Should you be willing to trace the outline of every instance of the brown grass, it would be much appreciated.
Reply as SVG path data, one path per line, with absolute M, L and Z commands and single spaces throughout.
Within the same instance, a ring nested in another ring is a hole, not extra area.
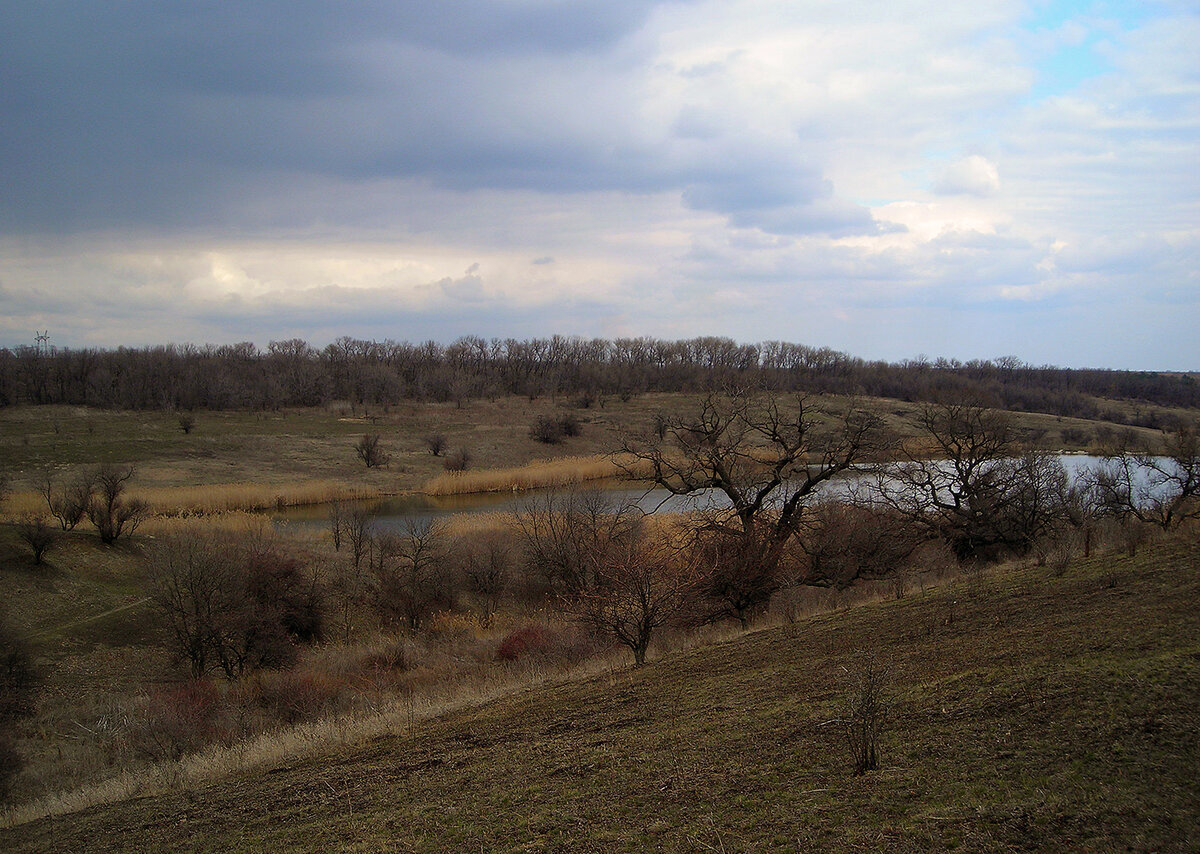
M 570 457 L 561 459 L 537 461 L 521 467 L 447 473 L 433 478 L 425 483 L 421 491 L 431 495 L 448 495 L 491 492 L 518 491 L 531 489 L 569 486 L 591 481 L 627 477 L 630 459 L 603 455 L 590 457 Z
M 130 487 L 127 497 L 145 501 L 152 516 L 204 516 L 233 512 L 263 512 L 287 507 L 326 503 L 338 500 L 353 500 L 379 498 L 390 494 L 375 487 L 364 485 L 353 485 L 331 480 L 309 481 L 271 484 L 247 482 L 158 487 Z M 6 517 L 14 519 L 30 513 L 46 513 L 45 499 L 40 493 L 33 491 L 14 492 L 4 506 Z

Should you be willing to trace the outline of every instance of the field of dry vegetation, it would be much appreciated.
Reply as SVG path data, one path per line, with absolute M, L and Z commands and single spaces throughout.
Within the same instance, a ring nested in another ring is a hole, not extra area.
M 358 499 L 578 487 L 679 462 L 627 437 L 682 434 L 682 453 L 699 446 L 677 415 L 702 405 L 699 395 L 650 394 L 582 400 L 504 397 L 353 411 L 342 405 L 272 412 L 121 412 L 57 406 L 0 408 L 0 646 L 10 678 L 0 689 L 0 785 L 6 796 L 4 850 L 800 850 L 1186 850 L 1199 843 L 1196 737 L 1200 676 L 1195 599 L 1200 557 L 1196 525 L 1107 518 L 1036 529 L 1020 545 L 971 529 L 954 537 L 921 533 L 900 501 L 887 511 L 832 506 L 806 515 L 804 543 L 730 538 L 727 521 L 693 516 L 640 519 L 588 492 L 532 499 L 516 511 L 373 529 Z M 813 435 L 830 444 L 834 423 L 860 409 L 894 454 L 939 455 L 917 403 L 825 397 Z M 1012 414 L 1004 449 L 1095 450 L 1115 442 L 1162 442 L 1157 432 L 1048 415 Z M 92 501 L 70 526 L 47 514 L 47 503 L 87 480 Z M 318 525 L 274 525 L 271 512 L 311 504 Z M 738 457 L 752 481 L 768 463 L 769 442 Z M 378 436 L 379 465 L 366 465 L 355 447 Z M 123 512 L 130 522 L 106 543 L 96 534 Z M 769 577 L 748 572 L 751 561 L 770 563 Z M 117 483 L 98 512 L 104 478 Z

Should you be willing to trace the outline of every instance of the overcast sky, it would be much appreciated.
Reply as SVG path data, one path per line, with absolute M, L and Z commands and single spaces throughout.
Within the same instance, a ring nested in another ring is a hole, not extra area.
M 1017 356 L 1029 362 L 1172 370 L 1200 370 L 1200 11 L 1195 0 L 1158 2 L 689 0 L 460 0 L 450 3 L 260 0 L 253 2 L 0 0 L 0 346 L 29 345 L 40 328 L 59 346 L 302 339 L 321 345 L 341 335 L 412 340 L 550 335 L 687 337 L 711 333 L 748 341 L 780 339 L 836 348 L 869 358 Z

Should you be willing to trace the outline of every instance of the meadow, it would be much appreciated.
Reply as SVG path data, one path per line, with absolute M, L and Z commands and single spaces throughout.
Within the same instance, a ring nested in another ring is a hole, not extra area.
M 115 850 L 147 841 L 126 828 L 159 826 L 180 798 L 214 797 L 212 814 L 185 812 L 204 835 L 165 837 L 164 847 L 258 849 L 303 844 L 304 832 L 278 838 L 220 793 L 230 786 L 242 792 L 288 779 L 286 791 L 307 792 L 308 807 L 277 792 L 248 800 L 268 815 L 283 800 L 284 815 L 310 812 L 332 847 L 444 851 L 465 846 L 504 850 L 503 828 L 535 847 L 579 849 L 594 822 L 596 850 L 762 850 L 800 840 L 830 850 L 868 850 L 871 821 L 878 839 L 966 845 L 979 833 L 970 816 L 956 813 L 957 831 L 925 815 L 986 789 L 982 776 L 917 791 L 920 776 L 886 792 L 901 812 L 855 821 L 841 797 L 865 809 L 894 768 L 840 782 L 842 741 L 832 708 L 845 697 L 836 686 L 874 655 L 895 674 L 895 702 L 950 678 L 917 665 L 951 656 L 960 681 L 981 676 L 1013 695 L 1057 679 L 1037 640 L 1057 633 L 1111 645 L 1130 613 L 1111 625 L 1096 624 L 1096 615 L 1132 596 L 1143 620 L 1174 619 L 1196 563 L 1194 527 L 1126 559 L 1112 550 L 1131 545 L 1120 538 L 1061 573 L 1033 560 L 976 569 L 938 561 L 921 566 L 900 581 L 861 582 L 844 591 L 800 589 L 777 599 L 747 635 L 726 625 L 662 631 L 651 648 L 653 678 L 628 670 L 628 652 L 588 633 L 542 594 L 513 595 L 496 610 L 462 591 L 413 632 L 363 615 L 357 560 L 335 546 L 328 526 L 274 527 L 269 512 L 294 505 L 422 492 L 432 496 L 571 485 L 612 477 L 623 435 L 649 430 L 660 413 L 685 411 L 697 402 L 695 394 L 603 398 L 582 409 L 575 400 L 521 397 L 364 410 L 333 406 L 273 413 L 198 412 L 184 431 L 175 413 L 16 406 L 0 410 L 0 466 L 11 475 L 12 495 L 0 506 L 0 589 L 13 628 L 27 640 L 42 678 L 36 712 L 19 723 L 17 745 L 26 767 L 16 778 L 6 820 L 13 846 L 65 851 L 91 832 Z M 222 532 L 293 556 L 326 593 L 327 633 L 290 666 L 196 689 L 167 647 L 164 615 L 153 602 L 147 570 L 159 545 L 184 531 Z M 18 533 L 27 513 L 45 512 L 39 484 L 48 475 L 59 483 L 104 463 L 135 470 L 127 495 L 146 501 L 150 515 L 132 535 L 105 546 L 87 522 L 64 534 L 36 565 Z M 1093 451 L 1120 426 L 1050 415 L 1013 414 L 1019 433 L 1035 447 Z M 413 791 L 461 817 L 439 832 L 416 800 L 378 805 L 397 793 L 371 792 L 382 755 L 425 755 Z M 487 543 L 512 556 L 517 552 L 513 520 L 503 516 L 454 519 L 441 523 L 456 562 Z M 915 754 L 919 775 L 936 775 L 922 750 L 952 761 L 952 750 L 931 740 L 932 718 L 915 706 L 888 727 L 923 746 Z M 823 398 L 828 406 L 866 406 L 911 444 L 918 405 L 894 400 Z M 504 793 L 498 774 L 478 764 L 495 760 L 495 750 L 469 751 L 477 725 L 490 734 L 479 743 L 525 745 L 504 766 L 521 787 Z M 577 418 L 580 433 L 555 443 L 539 442 L 530 429 L 539 419 Z M 367 469 L 353 446 L 365 432 L 379 435 L 390 460 L 386 467 Z M 1094 713 L 1101 700 L 1082 677 L 1054 689 Z M 794 811 L 812 805 L 812 821 L 771 819 L 749 794 Z M 1020 704 L 993 709 L 987 727 L 1024 726 Z M 359 819 L 414 830 L 390 843 L 365 831 Z M 653 791 L 668 799 L 650 827 L 625 827 L 630 816 L 651 811 Z M 975 648 L 1003 641 L 1011 647 L 1008 659 L 979 659 Z M 472 462 L 465 471 L 446 471 L 446 453 L 467 448 Z M 837 849 L 825 820 L 849 824 L 849 848 Z M 528 800 L 545 820 L 513 823 L 511 810 Z M 1034 675 L 1004 669 L 1026 654 L 1042 662 Z M 1153 641 L 1186 663 L 1182 636 Z M 543 734 L 530 731 L 521 709 L 555 723 Z M 575 829 L 549 820 L 554 811 L 577 814 Z M 710 732 L 705 722 L 728 712 L 733 724 Z M 629 768 L 645 761 L 650 795 Z M 317 795 L 295 775 L 316 774 L 322 783 Z M 735 796 L 731 780 L 748 774 L 746 796 Z M 708 754 L 725 758 L 720 768 L 696 766 Z M 445 436 L 445 450 L 434 456 L 427 440 Z M 335 814 L 344 797 L 360 818 Z M 1041 756 L 1054 748 L 1038 741 L 1029 754 Z M 337 767 L 341 783 L 313 769 Z M 488 818 L 462 806 L 479 800 Z

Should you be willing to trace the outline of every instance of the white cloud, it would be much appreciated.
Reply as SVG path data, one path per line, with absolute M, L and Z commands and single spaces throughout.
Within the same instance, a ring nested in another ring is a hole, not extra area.
M 383 7 L 357 13 L 317 2 L 289 15 L 272 51 L 261 50 L 253 27 L 224 15 L 181 28 L 150 7 L 133 9 L 144 24 L 134 40 L 117 6 L 74 20 L 26 8 L 0 41 L 21 88 L 0 105 L 0 229 L 0 343 L 23 343 L 33 327 L 51 326 L 61 343 L 128 343 L 161 339 L 171 317 L 192 340 L 349 334 L 424 337 L 434 333 L 728 334 L 744 338 L 806 338 L 872 357 L 977 345 L 1038 360 L 1093 363 L 1094 331 L 1074 333 L 1076 314 L 1120 333 L 1128 289 L 1139 288 L 1140 321 L 1164 331 L 1138 338 L 1147 358 L 1174 367 L 1200 367 L 1200 344 L 1150 309 L 1159 300 L 1190 307 L 1198 301 L 1200 77 L 1194 58 L 1200 18 L 1188 5 L 1148 7 L 1140 26 L 1073 17 L 1042 27 L 1019 0 L 947 7 L 931 0 L 848 5 L 782 0 L 599 3 L 466 4 L 457 21 Z M 1038 59 L 1086 41 L 1093 30 L 1110 69 L 1050 98 L 1035 97 Z M 935 316 L 974 331 L 974 337 L 931 334 Z M 995 313 L 1021 312 L 1026 324 L 986 322 Z M 1053 326 L 1054 341 L 1018 331 Z M 1004 345 L 1002 335 L 1015 335 L 1034 351 Z
M 980 155 L 971 155 L 955 162 L 946 168 L 942 173 L 934 187 L 935 192 L 946 195 L 961 194 L 979 196 L 992 196 L 1000 190 L 1000 177 L 995 165 Z

